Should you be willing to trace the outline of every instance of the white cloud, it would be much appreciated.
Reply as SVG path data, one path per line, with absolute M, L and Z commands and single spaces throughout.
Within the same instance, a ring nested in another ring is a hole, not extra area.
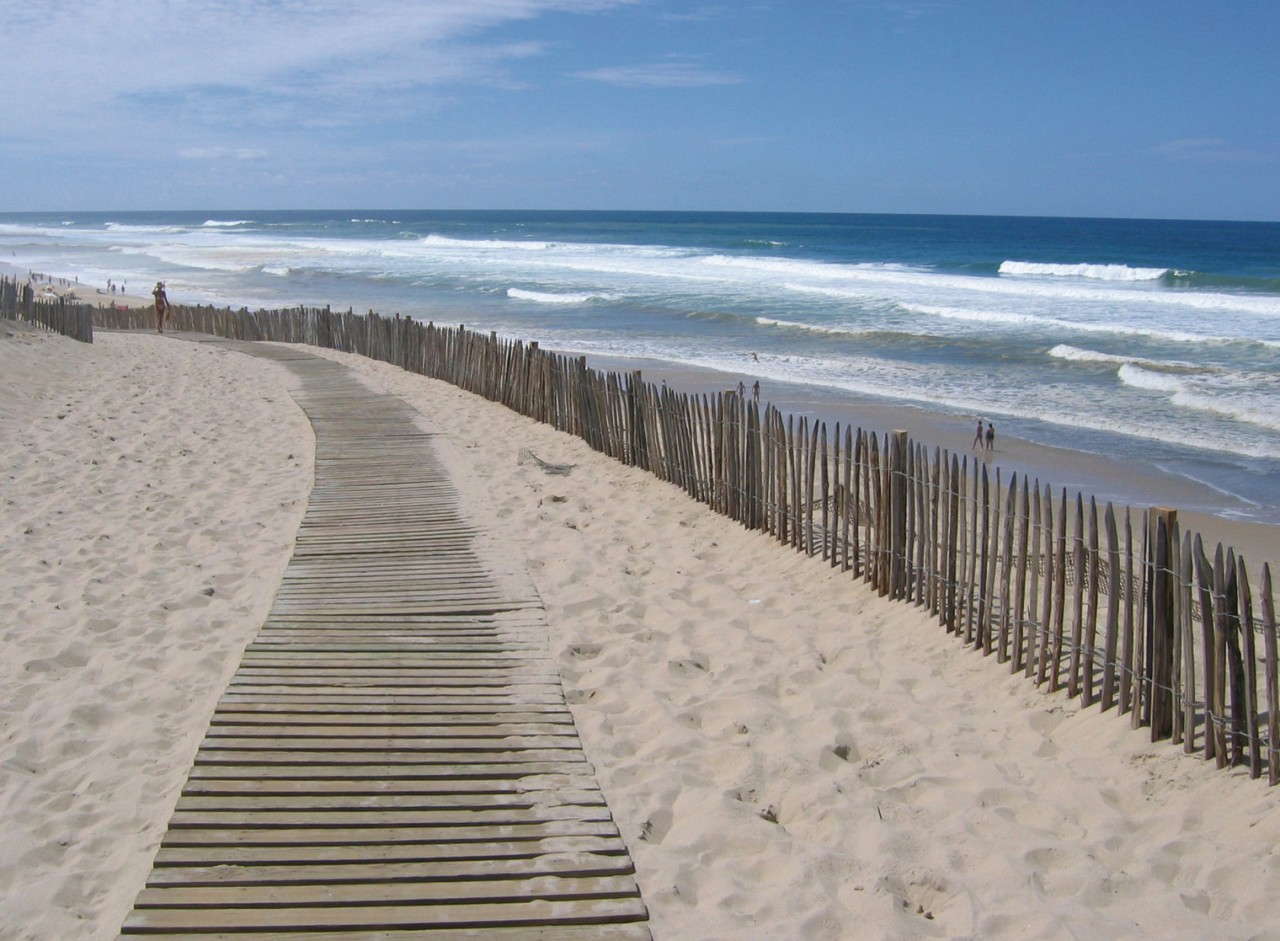
M 1157 145 L 1151 149 L 1153 153 L 1178 161 L 1201 163 L 1249 163 L 1270 161 L 1275 158 L 1257 150 L 1233 145 L 1221 138 L 1185 138 L 1167 141 Z
M 577 73 L 573 77 L 622 87 L 679 88 L 710 87 L 740 84 L 744 81 L 740 76 L 708 69 L 691 60 L 673 59 L 638 65 L 608 67 Z
M 263 158 L 268 156 L 267 152 L 260 149 L 244 147 L 233 148 L 225 147 L 207 147 L 203 148 L 188 148 L 177 151 L 177 156 L 184 159 L 201 160 L 251 160 Z
M 486 42 L 485 30 L 555 12 L 591 13 L 629 4 L 631 0 L 361 0 L 203 0 L 45 0 L 40 5 L 0 4 L 0 34 L 6 37 L 6 90 L 0 102 L 0 127 L 30 137 L 48 136 L 54 128 L 117 127 L 125 120 L 154 120 L 161 134 L 166 122 L 182 121 L 185 107 L 201 113 L 211 101 L 245 95 L 272 102 L 277 118 L 295 117 L 299 107 L 359 113 L 372 102 L 385 104 L 388 94 L 459 83 L 511 84 L 503 68 L 513 61 L 545 51 L 535 43 Z M 256 110 L 241 110 L 243 122 L 252 124 Z M 234 124 L 238 112 L 228 108 L 221 117 Z

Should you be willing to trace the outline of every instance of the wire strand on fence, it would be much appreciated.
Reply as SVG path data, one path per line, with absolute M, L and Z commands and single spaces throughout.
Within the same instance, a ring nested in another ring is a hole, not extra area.
M 1280 683 L 1275 656 L 1245 663 L 1259 634 L 1271 645 L 1276 631 L 1270 596 L 1243 591 L 1245 566 L 1220 545 L 1210 561 L 1190 533 L 1180 534 L 1194 555 L 1183 559 L 1173 516 L 1152 528 L 1146 515 L 1106 504 L 1106 548 L 1099 544 L 1096 501 L 1070 495 L 1015 474 L 1005 481 L 975 457 L 933 449 L 933 461 L 905 436 L 850 429 L 794 418 L 730 392 L 694 395 L 646 384 L 639 373 L 603 373 L 587 368 L 585 359 L 541 350 L 536 345 L 412 320 L 310 309 L 258 312 L 178 308 L 179 327 L 243 338 L 303 342 L 354 352 L 454 384 L 585 440 L 592 448 L 668 481 L 719 513 L 841 567 L 885 595 L 922 606 L 970 645 L 1005 658 L 1010 632 L 1015 670 L 1020 656 L 1033 680 L 1091 697 L 1100 670 L 1105 683 L 1100 708 L 1116 707 L 1176 740 L 1203 725 L 1208 757 L 1240 764 L 1245 751 L 1275 753 L 1269 738 L 1248 731 L 1263 727 L 1252 685 L 1264 679 L 1270 694 Z M 138 326 L 141 314 L 99 311 L 101 326 Z M 1104 623 L 1095 623 L 1098 595 L 1108 600 Z M 1161 532 L 1169 548 L 1155 551 Z

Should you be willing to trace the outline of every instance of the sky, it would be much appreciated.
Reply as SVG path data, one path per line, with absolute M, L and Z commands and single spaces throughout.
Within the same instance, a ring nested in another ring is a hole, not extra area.
M 1272 0 L 751 0 L 724 3 L 668 0 L 46 0 L 0 3 L 0 148 L 1 210 L 290 209 L 589 209 L 880 212 L 1280 220 L 1280 7 Z

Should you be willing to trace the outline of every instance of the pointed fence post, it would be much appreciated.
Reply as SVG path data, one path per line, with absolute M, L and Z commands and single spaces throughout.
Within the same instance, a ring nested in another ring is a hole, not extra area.
M 891 513 L 889 546 L 890 598 L 897 600 L 905 598 L 907 581 L 907 512 L 909 481 L 907 473 L 908 433 L 902 429 L 892 432 L 889 459 L 889 508 Z
M 1154 506 L 1148 512 L 1147 566 L 1148 570 L 1146 609 L 1146 654 L 1144 658 L 1144 677 L 1150 704 L 1150 725 L 1152 742 L 1173 734 L 1175 610 L 1176 574 L 1173 569 L 1176 510 Z

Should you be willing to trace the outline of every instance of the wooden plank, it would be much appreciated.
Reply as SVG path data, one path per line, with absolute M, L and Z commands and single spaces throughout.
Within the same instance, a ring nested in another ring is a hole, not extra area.
M 345 806 L 277 810 L 239 806 L 226 809 L 177 809 L 170 821 L 170 832 L 182 830 L 218 831 L 230 827 L 247 831 L 270 830 L 269 834 L 259 834 L 260 839 L 274 840 L 274 833 L 304 828 L 350 831 L 354 832 L 375 828 L 391 828 L 408 831 L 430 828 L 464 828 L 472 830 L 486 826 L 542 826 L 562 822 L 577 822 L 585 824 L 610 820 L 607 808 L 598 804 L 532 804 L 527 807 L 511 806 L 491 808 L 463 807 L 422 810 L 401 808 L 388 809 Z
M 450 679 L 470 680 L 479 685 L 488 681 L 504 684 L 558 681 L 558 673 L 548 668 L 547 663 L 536 661 L 532 663 L 480 661 L 447 661 L 443 663 L 432 663 L 429 657 L 415 662 L 404 658 L 398 663 L 386 663 L 359 658 L 344 666 L 337 660 L 322 660 L 301 657 L 295 660 L 278 659 L 263 665 L 245 665 L 238 672 L 245 680 L 261 683 L 278 677 L 280 682 L 291 683 L 311 679 L 325 685 L 345 675 L 362 683 L 375 679 L 396 679 L 411 678 L 434 682 Z
M 261 907 L 332 907 L 340 905 L 458 904 L 523 902 L 528 899 L 577 899 L 638 897 L 635 882 L 631 877 L 603 874 L 586 878 L 571 875 L 527 874 L 521 879 L 452 880 L 442 883 L 428 881 L 307 885 L 254 886 L 236 885 L 195 886 L 179 885 L 148 887 L 139 894 L 135 906 L 140 909 L 215 909 Z
M 541 722 L 518 724 L 494 722 L 487 717 L 479 721 L 446 725 L 404 721 L 389 724 L 368 722 L 334 724 L 331 717 L 321 722 L 303 721 L 280 724 L 273 715 L 270 722 L 233 722 L 219 717 L 208 731 L 208 737 L 238 737 L 245 738 L 261 736 L 274 738 L 287 735 L 296 739 L 313 736 L 322 738 L 375 737 L 388 740 L 402 736 L 422 738 L 452 739 L 465 730 L 467 739 L 484 739 L 497 738 L 509 740 L 535 735 L 551 737 L 577 737 L 573 724 L 567 722 L 558 724 Z M 396 717 L 405 721 L 414 717 Z
M 306 941 L 651 941 L 651 935 L 643 923 L 621 923 L 617 924 L 548 925 L 544 924 L 509 926 L 461 927 L 397 929 L 392 936 L 385 930 L 346 929 L 340 932 L 320 931 L 306 931 Z M 200 934 L 200 941 L 299 941 L 298 933 L 267 930 L 253 933 L 215 931 Z M 147 934 L 156 941 L 179 939 L 190 941 L 191 935 L 186 932 L 153 932 Z
M 526 866 L 536 860 L 579 857 L 590 861 L 599 856 L 627 858 L 626 847 L 618 836 L 606 834 L 553 834 L 530 838 L 502 838 L 479 842 L 409 842 L 401 843 L 220 845 L 195 842 L 181 845 L 162 844 L 156 855 L 156 869 L 173 867 L 252 866 L 338 865 L 423 863 L 456 864 L 461 861 L 522 860 Z
M 360 693 L 366 695 L 407 695 L 418 689 L 424 696 L 431 690 L 465 690 L 478 697 L 487 691 L 494 695 L 501 695 L 522 687 L 550 691 L 559 690 L 559 678 L 553 673 L 534 673 L 534 675 L 513 677 L 496 677 L 487 681 L 484 677 L 465 676 L 407 677 L 401 681 L 376 677 L 362 678 L 358 676 L 318 678 L 313 683 L 276 675 L 247 677 L 233 680 L 227 690 L 233 693 L 285 694 L 292 693 L 324 694 L 333 693 Z
M 316 483 L 270 615 L 219 702 L 144 888 L 122 932 L 160 937 L 310 938 L 448 938 L 650 939 L 633 867 L 582 749 L 547 644 L 541 603 L 528 581 L 494 580 L 474 551 L 477 529 L 459 513 L 451 484 L 428 449 L 429 436 L 412 430 L 414 413 L 393 397 L 372 395 L 335 363 L 294 356 L 303 380 L 299 399 L 317 431 Z M 604 448 L 613 448 L 622 417 L 601 401 L 596 408 Z
M 324 686 L 284 683 L 271 684 L 253 683 L 228 688 L 223 698 L 229 702 L 256 703 L 341 704 L 375 704 L 388 699 L 394 704 L 449 705 L 528 705 L 535 708 L 563 702 L 563 694 L 558 684 L 515 682 L 497 685 L 456 683 L 430 684 L 420 681 L 406 684 L 383 684 L 383 689 L 359 683 L 345 685 L 335 682 Z
M 600 899 L 590 896 L 582 899 L 541 899 L 515 900 L 500 904 L 403 904 L 338 907 L 321 906 L 280 908 L 164 909 L 134 909 L 121 931 L 125 934 L 182 931 L 201 934 L 218 930 L 241 932 L 272 929 L 294 931 L 313 929 L 356 930 L 463 927 L 478 928 L 545 923 L 607 923 L 611 921 L 643 921 L 648 913 L 638 896 Z
M 387 760 L 374 760 L 357 752 L 294 751 L 286 753 L 256 751 L 203 749 L 197 753 L 191 777 L 293 777 L 305 774 L 329 777 L 401 778 L 416 777 L 484 777 L 545 774 L 579 774 L 589 767 L 584 757 L 573 751 L 555 750 L 516 752 L 475 752 L 465 757 L 455 754 L 451 761 L 447 755 L 428 752 L 405 752 L 387 753 Z
M 430 823 L 420 827 L 407 826 L 331 827 L 177 827 L 165 834 L 163 846 L 323 846 L 327 849 L 336 846 L 383 846 L 393 844 L 482 844 L 515 840 L 540 840 L 550 836 L 617 836 L 617 828 L 609 818 L 596 819 L 560 819 L 530 823 L 478 823 L 473 826 L 440 826 Z
M 263 721 L 274 722 L 290 716 L 313 717 L 320 721 L 330 721 L 335 714 L 352 723 L 365 721 L 419 723 L 425 720 L 454 723 L 484 720 L 516 724 L 528 722 L 573 722 L 562 700 L 546 703 L 486 701 L 478 702 L 471 699 L 428 701 L 406 701 L 398 697 L 395 702 L 352 703 L 347 699 L 334 703 L 316 701 L 317 697 L 274 697 L 277 701 L 260 701 L 250 697 L 238 696 L 221 702 L 212 720 L 214 724 Z
M 265 778 L 249 775 L 242 777 L 191 777 L 185 785 L 179 802 L 191 798 L 210 797 L 234 799 L 264 795 L 279 798 L 344 794 L 362 803 L 366 800 L 397 796 L 430 797 L 447 800 L 460 795 L 476 800 L 488 797 L 503 800 L 514 794 L 524 799 L 541 801 L 550 799 L 545 792 L 553 792 L 552 797 L 595 791 L 598 787 L 590 773 L 561 773 L 508 778 L 416 778 L 411 776 L 368 778 L 332 778 L 305 776 Z
M 551 754 L 559 750 L 581 748 L 573 735 L 549 736 L 522 735 L 490 736 L 467 735 L 439 736 L 419 735 L 407 730 L 404 734 L 391 736 L 355 735 L 323 737 L 291 734 L 250 736 L 238 735 L 207 735 L 200 747 L 200 751 L 252 751 L 269 750 L 275 754 L 288 755 L 293 749 L 310 754 L 314 752 L 339 753 L 376 752 L 394 757 L 402 752 L 416 755 L 425 752 L 445 751 L 465 757 L 480 753 L 519 751 Z
M 296 748 L 285 750 L 264 745 L 258 748 L 222 748 L 209 746 L 206 741 L 197 752 L 195 760 L 197 765 L 209 766 L 230 764 L 302 766 L 316 764 L 331 766 L 369 765 L 375 763 L 380 766 L 403 765 L 427 766 L 442 764 L 458 768 L 468 765 L 500 766 L 508 764 L 555 763 L 573 760 L 577 752 L 570 748 L 567 756 L 564 748 L 520 749 L 506 751 L 493 746 L 469 748 L 446 746 L 438 749 L 394 750 L 382 746 L 339 748 Z
M 178 885 L 193 887 L 231 885 L 305 885 L 320 886 L 332 884 L 421 882 L 469 879 L 518 879 L 531 875 L 559 875 L 577 877 L 634 875 L 633 867 L 626 855 L 576 854 L 549 854 L 530 858 L 464 859 L 447 861 L 401 862 L 368 861 L 355 863 L 276 865 L 223 864 L 208 866 L 162 866 L 153 870 L 147 887 Z
M 279 812 L 340 810 L 379 811 L 408 810 L 413 811 L 462 809 L 485 810 L 604 806 L 604 800 L 598 789 L 570 789 L 561 785 L 551 792 L 509 790 L 502 792 L 469 792 L 414 794 L 394 793 L 365 793 L 356 801 L 347 793 L 336 792 L 314 793 L 272 793 L 260 791 L 255 793 L 206 795 L 185 793 L 178 799 L 177 811 L 189 813 L 204 811 L 260 811 L 265 809 Z

